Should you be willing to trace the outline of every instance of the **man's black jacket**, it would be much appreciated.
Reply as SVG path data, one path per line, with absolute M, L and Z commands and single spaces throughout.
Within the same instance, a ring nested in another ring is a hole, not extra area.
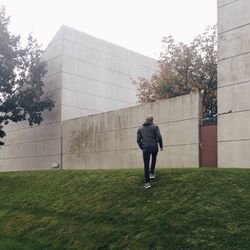
M 142 127 L 138 129 L 137 134 L 137 142 L 140 148 L 145 152 L 157 152 L 158 150 L 158 142 L 162 150 L 163 144 L 162 137 L 158 126 L 154 125 L 154 123 L 150 122 L 145 122 Z

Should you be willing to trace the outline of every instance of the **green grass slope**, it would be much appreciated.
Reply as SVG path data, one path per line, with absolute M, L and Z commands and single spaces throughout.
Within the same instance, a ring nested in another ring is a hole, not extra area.
M 156 179 L 153 183 L 152 188 L 148 190 L 143 190 L 143 170 L 103 170 L 81 171 L 51 171 L 0 173 L 0 249 L 91 249 L 225 249 L 250 249 L 250 170 L 227 170 L 217 169 L 209 170 L 205 169 L 173 170 L 162 169 L 157 171 Z

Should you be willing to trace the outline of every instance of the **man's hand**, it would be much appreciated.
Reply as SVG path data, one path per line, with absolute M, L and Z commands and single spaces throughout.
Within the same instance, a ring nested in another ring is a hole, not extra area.
M 161 148 L 160 151 L 163 151 L 163 148 Z

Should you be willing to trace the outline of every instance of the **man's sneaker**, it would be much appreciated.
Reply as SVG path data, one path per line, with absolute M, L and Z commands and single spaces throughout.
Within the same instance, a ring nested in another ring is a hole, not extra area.
M 155 179 L 155 175 L 151 173 L 150 174 L 150 179 Z
M 145 183 L 144 188 L 147 189 L 151 188 L 151 184 L 148 182 L 149 183 Z

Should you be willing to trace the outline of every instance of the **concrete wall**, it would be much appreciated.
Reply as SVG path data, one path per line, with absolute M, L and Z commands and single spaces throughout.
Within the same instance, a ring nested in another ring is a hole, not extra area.
M 158 66 L 155 60 L 96 38 L 88 35 L 84 33 L 65 26 L 58 31 L 56 38 L 51 42 L 57 51 L 61 49 L 62 53 L 62 65 L 61 69 L 62 85 L 62 120 L 66 120 L 84 116 L 123 108 L 135 105 L 137 100 L 136 93 L 136 87 L 132 84 L 132 80 L 141 77 L 149 78 L 152 74 L 156 72 Z
M 39 169 L 51 169 L 52 163 L 61 162 L 61 130 L 60 123 L 56 122 L 40 125 L 42 126 L 27 127 L 8 129 L 7 134 L 5 141 L 6 145 L 0 148 L 0 171 L 32 170 Z
M 218 28 L 219 44 L 218 48 L 219 54 L 218 77 L 218 110 L 219 114 L 218 121 L 218 163 L 219 167 L 250 167 L 250 156 L 249 152 L 250 144 L 250 103 L 249 99 L 250 93 L 250 9 L 250 0 L 218 0 Z M 232 114 L 222 114 L 231 110 Z
M 10 124 L 5 128 L 7 135 L 5 138 L 5 145 L 0 150 L 0 171 L 36 169 L 50 169 L 53 163 L 61 163 L 62 152 L 61 143 L 61 122 L 68 119 L 121 108 L 135 105 L 136 101 L 136 94 L 135 87 L 132 83 L 132 79 L 139 77 L 149 77 L 156 72 L 157 64 L 155 60 L 88 35 L 70 28 L 63 26 L 56 34 L 47 48 L 42 58 L 48 63 L 47 69 L 48 71 L 44 78 L 45 86 L 45 94 L 52 98 L 56 102 L 53 110 L 44 114 L 44 120 L 41 126 L 36 125 L 30 128 L 27 123 Z
M 50 45 L 43 57 L 44 60 L 48 61 L 47 74 L 44 79 L 45 87 L 45 94 L 51 97 L 56 102 L 53 111 L 44 113 L 43 117 L 44 121 L 40 126 L 36 125 L 30 127 L 27 122 L 9 124 L 5 129 L 7 135 L 4 139 L 5 145 L 0 148 L 0 171 L 28 170 L 35 169 L 51 169 L 52 163 L 61 163 L 61 82 L 60 67 L 61 63 L 60 50 L 56 50 Z
M 136 136 L 137 130 L 144 121 L 147 114 L 150 113 L 154 114 L 156 124 L 159 125 L 163 137 L 164 145 L 164 151 L 159 153 L 158 162 L 158 166 L 163 167 L 199 167 L 199 100 L 199 96 L 195 94 L 189 95 L 148 104 L 90 116 L 66 121 L 63 122 L 63 169 L 78 168 L 123 168 L 142 167 L 142 156 L 136 142 Z

